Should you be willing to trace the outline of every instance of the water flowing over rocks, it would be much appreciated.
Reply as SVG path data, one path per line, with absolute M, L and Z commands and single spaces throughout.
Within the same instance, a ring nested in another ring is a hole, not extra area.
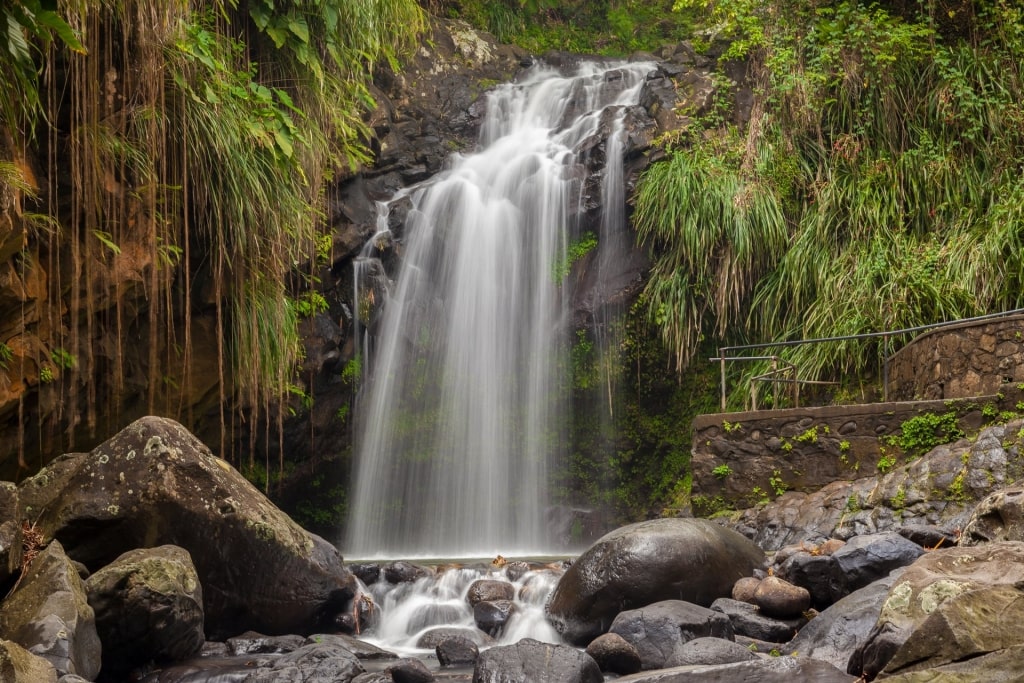
M 571 642 L 583 645 L 607 630 L 619 612 L 667 599 L 685 600 L 700 605 L 710 605 L 716 598 L 730 596 L 733 584 L 739 579 L 750 575 L 764 563 L 764 552 L 738 534 L 710 521 L 697 519 L 658 519 L 626 526 L 604 536 L 579 557 L 560 580 L 547 605 L 547 613 L 561 635 Z

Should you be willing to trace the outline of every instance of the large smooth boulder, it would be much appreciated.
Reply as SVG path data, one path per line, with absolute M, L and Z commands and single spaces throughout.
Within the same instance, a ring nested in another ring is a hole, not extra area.
M 473 683 L 603 683 L 603 676 L 596 662 L 587 654 L 569 646 L 548 644 L 531 639 L 523 639 L 512 645 L 493 647 L 480 654 L 473 672 Z
M 94 612 L 88 602 L 84 585 L 76 569 L 65 553 L 59 542 L 53 541 L 32 560 L 15 591 L 0 606 L 0 637 L 13 641 L 30 652 L 47 660 L 59 674 L 76 674 L 90 680 L 95 678 L 101 668 L 101 646 L 96 627 Z
M 618 613 L 663 600 L 677 599 L 705 606 L 720 597 L 729 597 L 736 580 L 750 575 L 765 562 L 764 552 L 740 534 L 707 520 L 667 518 L 631 524 L 605 535 L 579 557 L 560 579 L 546 606 L 548 617 L 558 632 L 571 643 L 583 645 L 607 630 Z
M 49 661 L 29 652 L 16 643 L 8 640 L 0 640 L 0 681 L 7 683 L 57 683 L 57 672 Z
M 1004 541 L 972 547 L 940 549 L 925 554 L 903 572 L 890 589 L 875 625 L 865 642 L 851 656 L 848 666 L 850 674 L 874 677 L 893 661 L 895 666 L 906 667 L 906 656 L 898 654 L 918 628 L 935 614 L 950 615 L 937 617 L 933 624 L 942 633 L 942 621 L 959 621 L 959 607 L 944 605 L 965 598 L 967 606 L 975 602 L 970 593 L 997 588 L 1008 590 L 1011 597 L 1024 583 L 1024 542 Z M 1005 648 L 1011 644 L 1003 635 L 1020 638 L 1024 643 L 1024 633 L 1018 628 L 998 637 Z M 1019 608 L 1019 603 L 1004 596 L 999 598 L 1011 612 Z M 999 621 L 990 615 L 991 622 Z M 963 645 L 968 650 L 975 646 Z
M 97 630 L 103 643 L 103 670 L 106 676 L 116 672 L 123 673 L 148 662 L 179 661 L 198 655 L 205 641 L 201 588 L 196 570 L 187 551 L 176 546 L 161 546 L 156 548 L 129 551 L 110 564 L 90 576 L 85 584 L 90 606 L 95 610 Z
M 850 676 L 828 663 L 810 659 L 781 656 L 761 658 L 750 661 L 716 665 L 691 665 L 640 673 L 616 679 L 616 683 L 851 683 Z
M 889 590 L 896 579 L 895 571 L 892 575 L 851 593 L 810 620 L 784 648 L 785 652 L 828 662 L 845 671 L 848 665 L 851 653 L 866 641 L 877 620 Z
M 66 454 L 20 485 L 21 516 L 34 519 L 47 538 L 58 538 L 71 556 L 95 572 L 128 550 L 170 544 L 180 546 L 190 553 L 202 584 L 207 634 L 214 641 L 251 629 L 266 633 L 308 633 L 327 628 L 355 594 L 356 581 L 333 546 L 299 527 L 226 462 L 213 456 L 209 449 L 175 421 L 148 416 L 133 423 L 88 454 Z
M 669 657 L 684 643 L 700 637 L 711 637 L 733 639 L 734 635 L 733 628 L 728 616 L 720 612 L 680 600 L 666 600 L 634 610 L 627 610 L 617 615 L 610 628 L 610 632 L 620 636 L 636 648 L 640 656 L 642 670 L 662 668 Z
M 854 537 L 832 554 L 836 576 L 834 588 L 833 601 L 837 600 L 854 591 L 887 576 L 892 570 L 910 565 L 925 553 L 922 547 L 895 532 L 884 532 Z

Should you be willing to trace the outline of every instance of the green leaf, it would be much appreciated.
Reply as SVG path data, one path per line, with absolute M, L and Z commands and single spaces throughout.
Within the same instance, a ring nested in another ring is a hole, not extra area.
M 80 54 L 87 54 L 87 51 L 71 27 L 58 15 L 52 11 L 43 11 L 36 16 L 36 20 L 38 24 L 51 30 L 55 33 L 68 48 Z
M 291 158 L 293 155 L 293 146 L 290 137 L 284 132 L 280 130 L 275 130 L 273 134 L 277 145 L 285 155 L 286 157 Z
M 274 43 L 276 48 L 280 49 L 286 42 L 289 34 L 283 29 L 277 26 L 272 26 L 268 25 L 265 30 L 266 34 L 271 38 Z
M 310 40 L 309 29 L 305 18 L 301 16 L 289 17 L 287 25 L 289 30 L 304 43 L 308 44 Z

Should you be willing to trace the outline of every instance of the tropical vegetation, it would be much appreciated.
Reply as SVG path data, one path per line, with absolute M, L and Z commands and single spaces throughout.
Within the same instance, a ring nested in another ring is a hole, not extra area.
M 1018 3 L 1001 0 L 866 3 L 852 0 L 835 3 L 812 0 L 677 0 L 676 7 L 704 11 L 705 41 L 730 40 L 725 56 L 749 60 L 756 97 L 747 126 L 741 128 L 725 111 L 694 112 L 696 123 L 687 134 L 670 141 L 670 160 L 649 170 L 635 201 L 638 231 L 657 257 L 647 288 L 650 319 L 657 322 L 681 369 L 691 361 L 704 338 L 725 344 L 833 337 L 894 330 L 1020 307 L 1024 302 L 1024 104 L 1024 13 Z M 764 350 L 792 361 L 803 379 L 828 380 L 870 375 L 885 348 L 874 338 Z
M 393 64 L 414 46 L 426 22 L 415 0 L 197 0 L 171 3 L 151 0 L 66 1 L 4 1 L 0 3 L 0 159 L 0 189 L 17 198 L 16 212 L 34 230 L 21 247 L 17 265 L 27 282 L 36 262 L 48 263 L 47 310 L 22 312 L 21 331 L 43 319 L 51 335 L 42 344 L 66 350 L 77 362 L 60 369 L 39 349 L 38 379 L 52 384 L 69 411 L 84 405 L 83 425 L 93 432 L 99 419 L 112 424 L 125 397 L 139 391 L 149 411 L 176 414 L 187 408 L 195 379 L 193 311 L 215 309 L 218 376 L 222 453 L 230 456 L 229 438 L 241 417 L 224 413 L 238 405 L 246 423 L 281 421 L 300 347 L 297 328 L 300 312 L 289 283 L 312 279 L 325 227 L 323 206 L 328 181 L 353 173 L 370 159 L 365 113 L 374 105 L 369 88 L 376 66 Z M 125 274 L 139 296 L 104 295 L 110 270 Z M 142 343 L 148 356 L 145 378 L 126 363 L 127 349 Z M 101 379 L 111 386 L 110 404 L 96 400 Z M 72 448 L 78 419 L 71 419 L 65 447 Z M 142 325 L 132 323 L 136 304 L 146 310 Z

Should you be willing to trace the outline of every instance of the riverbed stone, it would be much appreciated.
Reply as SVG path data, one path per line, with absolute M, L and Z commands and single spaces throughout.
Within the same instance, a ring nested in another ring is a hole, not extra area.
M 691 665 L 638 673 L 616 679 L 616 683 L 838 683 L 851 683 L 850 675 L 825 662 L 804 658 L 779 656 L 759 658 L 749 661 L 717 665 Z
M 250 629 L 270 634 L 293 633 L 306 634 L 326 628 L 355 595 L 356 578 L 342 566 L 342 558 L 331 544 L 299 527 L 228 463 L 213 456 L 209 449 L 175 421 L 148 416 L 138 420 L 87 454 L 70 454 L 57 459 L 19 487 L 21 516 L 34 519 L 46 539 L 56 538 L 64 544 L 70 557 L 96 571 L 131 549 L 170 544 L 180 546 L 190 553 L 202 584 L 207 635 L 216 641 Z
M 89 605 L 85 588 L 78 573 L 58 541 L 52 542 L 34 558 L 14 591 L 0 606 L 0 637 L 13 641 L 29 651 L 48 660 L 58 674 L 77 674 L 89 679 L 95 678 L 101 668 L 101 644 L 97 632 L 94 610 Z
M 473 608 L 473 616 L 478 629 L 495 638 L 502 630 L 517 608 L 514 602 L 510 600 L 479 601 Z
M 414 658 L 403 658 L 388 667 L 387 671 L 391 676 L 394 683 L 429 683 L 434 680 L 434 676 L 431 672 L 421 660 Z
M 665 662 L 680 645 L 695 638 L 708 636 L 732 639 L 734 635 L 733 627 L 728 617 L 723 613 L 680 600 L 666 600 L 633 610 L 628 610 L 618 613 L 608 632 L 617 634 L 635 647 L 640 655 L 642 670 L 663 668 Z
M 105 675 L 124 674 L 133 668 L 151 661 L 162 662 L 183 660 L 199 654 L 205 640 L 201 585 L 188 552 L 176 546 L 159 547 L 129 551 L 89 577 L 85 584 L 89 602 L 96 615 L 96 627 L 102 642 L 103 668 Z
M 735 634 L 770 643 L 783 643 L 788 641 L 807 623 L 807 619 L 802 616 L 795 619 L 779 619 L 767 616 L 760 611 L 758 607 L 750 603 L 724 598 L 720 598 L 711 604 L 711 609 L 722 613 L 729 617 Z
M 754 594 L 762 579 L 754 577 L 743 577 L 735 583 L 731 592 L 731 599 L 743 602 L 753 603 Z
M 439 664 L 443 667 L 474 664 L 479 656 L 479 648 L 468 636 L 454 635 L 443 639 L 435 646 L 435 651 Z
M 383 575 L 386 581 L 393 584 L 406 583 L 410 583 L 422 578 L 429 576 L 430 572 L 424 567 L 405 561 L 396 561 L 384 566 L 382 570 Z
M 764 564 L 764 553 L 742 535 L 705 519 L 664 518 L 628 525 L 605 535 L 579 557 L 560 579 L 546 606 L 547 615 L 557 631 L 571 643 L 583 645 L 607 630 L 618 613 L 668 599 L 680 599 L 707 607 L 718 597 L 729 597 L 736 581 L 753 573 Z
M 515 596 L 515 588 L 510 582 L 487 579 L 479 579 L 471 584 L 468 589 L 466 599 L 470 606 L 474 606 L 481 601 L 512 600 Z
M 837 573 L 834 588 L 833 600 L 837 600 L 853 591 L 863 587 L 888 575 L 892 570 L 910 565 L 925 553 L 922 547 L 893 531 L 854 537 L 832 555 Z
M 801 617 L 810 606 L 811 599 L 808 590 L 802 587 L 796 586 L 776 576 L 768 576 L 760 582 L 753 596 L 753 603 L 758 606 L 762 614 L 768 617 L 780 619 L 792 619 Z
M 668 668 L 691 665 L 716 665 L 755 660 L 759 657 L 748 648 L 733 641 L 721 638 L 707 637 L 701 637 L 684 643 L 675 650 L 666 660 L 664 668 Z
M 451 626 L 433 628 L 423 633 L 419 638 L 416 644 L 416 648 L 432 649 L 449 637 L 465 637 L 479 647 L 489 647 L 496 643 L 493 637 L 475 628 Z
M 482 652 L 474 668 L 473 683 L 603 683 L 603 676 L 597 663 L 586 653 L 569 646 L 544 643 L 528 638 L 511 645 L 494 647 Z
M 602 671 L 622 675 L 638 672 L 641 668 L 641 659 L 637 648 L 616 633 L 606 633 L 596 638 L 587 646 L 586 651 L 597 663 Z

